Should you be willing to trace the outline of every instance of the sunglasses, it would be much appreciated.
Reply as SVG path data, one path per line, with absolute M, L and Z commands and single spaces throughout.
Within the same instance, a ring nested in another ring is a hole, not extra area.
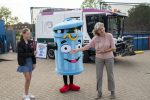
M 27 31 L 26 31 L 21 33 L 24 33 L 22 34 L 31 33 Z

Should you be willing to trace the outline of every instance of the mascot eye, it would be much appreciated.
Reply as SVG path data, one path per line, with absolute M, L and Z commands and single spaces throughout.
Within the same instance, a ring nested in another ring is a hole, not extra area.
M 78 31 L 78 29 L 74 29 L 74 32 L 77 33 Z
M 83 47 L 81 46 L 83 45 L 80 44 L 76 45 L 76 49 Z
M 61 52 L 67 53 L 71 51 L 71 46 L 67 45 L 63 45 L 61 48 Z
M 57 33 L 61 33 L 61 30 L 57 30 Z
M 78 30 L 78 32 L 81 32 L 81 30 Z

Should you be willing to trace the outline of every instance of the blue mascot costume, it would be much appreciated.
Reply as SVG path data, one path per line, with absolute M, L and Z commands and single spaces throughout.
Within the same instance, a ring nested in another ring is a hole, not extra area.
M 81 88 L 73 83 L 73 79 L 74 75 L 80 74 L 84 70 L 83 67 L 83 62 L 82 60 L 83 56 L 82 52 L 78 52 L 74 54 L 70 54 L 70 51 L 74 49 L 81 48 L 82 46 L 82 35 L 83 35 L 81 31 L 81 26 L 82 28 L 83 22 L 81 20 L 77 20 L 69 18 L 66 18 L 64 21 L 58 24 L 53 27 L 54 35 L 54 40 L 56 44 L 55 52 L 55 56 L 56 72 L 61 75 L 63 75 L 64 85 L 60 90 L 61 93 L 64 93 L 70 90 L 75 91 L 79 91 L 80 89 Z M 68 85 L 67 79 L 69 75 L 70 82 Z

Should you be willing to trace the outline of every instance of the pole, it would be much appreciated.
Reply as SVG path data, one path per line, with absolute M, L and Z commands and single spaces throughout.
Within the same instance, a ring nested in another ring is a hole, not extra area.
M 35 32 L 33 32 L 34 27 L 33 29 L 35 22 L 34 24 L 33 15 L 33 7 L 30 8 L 31 19 L 31 23 L 32 35 L 34 39 L 35 37 Z M 33 33 L 34 33 L 34 34 L 33 35 Z

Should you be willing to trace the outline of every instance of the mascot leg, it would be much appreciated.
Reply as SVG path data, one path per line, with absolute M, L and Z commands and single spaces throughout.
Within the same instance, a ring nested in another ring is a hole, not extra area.
M 63 93 L 70 91 L 69 90 L 69 86 L 67 82 L 67 77 L 68 76 L 64 75 L 63 74 L 64 86 L 60 88 L 60 92 Z
M 67 75 L 63 75 L 64 85 L 64 86 L 60 88 L 60 92 L 63 93 L 68 92 L 70 90 L 75 91 L 79 91 L 80 89 L 80 87 L 74 84 L 73 85 L 73 80 L 74 76 L 72 75 L 69 76 L 70 82 L 69 86 L 68 83 L 67 79 L 68 81 Z
M 70 75 L 69 78 L 70 80 L 69 89 L 73 91 L 79 91 L 80 89 L 80 87 L 74 84 L 73 83 L 73 75 Z

